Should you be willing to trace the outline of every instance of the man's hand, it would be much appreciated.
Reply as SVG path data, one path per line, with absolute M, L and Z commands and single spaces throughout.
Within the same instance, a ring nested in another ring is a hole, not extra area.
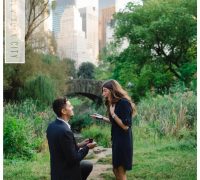
M 94 149 L 92 148 L 96 147 L 97 143 L 95 142 L 91 142 L 93 143 L 88 143 L 87 145 L 89 149 Z
M 80 148 L 88 144 L 89 143 L 89 139 L 86 139 L 82 141 L 83 142 L 78 143 L 78 147 Z

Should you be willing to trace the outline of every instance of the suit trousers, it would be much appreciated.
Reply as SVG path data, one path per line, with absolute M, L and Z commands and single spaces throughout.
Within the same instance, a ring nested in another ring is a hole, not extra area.
M 86 180 L 89 175 L 91 172 L 93 168 L 93 164 L 89 161 L 85 160 L 82 160 L 80 163 L 81 174 L 82 180 Z

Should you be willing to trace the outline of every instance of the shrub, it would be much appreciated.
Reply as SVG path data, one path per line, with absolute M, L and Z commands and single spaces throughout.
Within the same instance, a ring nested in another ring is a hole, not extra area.
M 31 77 L 33 78 L 29 79 L 25 82 L 23 91 L 19 91 L 21 92 L 20 96 L 28 98 L 36 99 L 40 101 L 40 103 L 45 104 L 51 104 L 56 95 L 56 93 L 55 82 L 49 77 L 45 75 L 38 75 L 35 77 Z
M 32 158 L 35 153 L 34 149 L 32 148 L 35 146 L 34 143 L 35 139 L 33 137 L 33 133 L 32 129 L 26 120 L 22 119 L 18 119 L 18 118 L 7 115 L 5 115 L 4 120 L 4 132 L 3 136 L 4 142 L 4 148 L 3 146 L 4 152 L 4 156 L 7 158 L 17 157 L 24 158 Z
M 71 127 L 73 130 L 74 131 L 80 132 L 82 128 L 85 128 L 90 126 L 94 123 L 93 122 L 91 118 L 88 114 L 82 114 L 84 115 L 80 115 L 74 116 L 72 120 L 70 120 Z
M 26 118 L 29 117 L 32 119 L 33 118 L 35 118 L 35 116 L 39 110 L 37 105 L 38 101 L 30 99 L 27 99 L 21 102 L 15 103 L 14 102 L 5 104 L 4 110 L 5 114 L 11 114 L 9 115 L 19 117 L 21 118 L 26 117 Z
M 104 147 L 110 147 L 111 145 L 111 139 L 110 126 L 108 124 L 102 125 L 100 126 L 94 125 L 88 128 L 86 128 L 82 130 L 82 134 L 84 138 L 93 138 L 95 142 L 96 141 L 98 145 L 100 145 Z
M 177 135 L 179 130 L 186 127 L 186 128 L 191 129 L 195 128 L 196 126 L 197 114 L 197 108 L 196 106 L 197 102 L 196 95 L 191 91 L 187 91 L 189 92 L 179 93 L 179 92 L 172 94 L 161 96 L 159 95 L 155 97 L 151 97 L 144 99 L 139 103 L 137 107 L 137 111 L 138 113 L 136 118 L 135 119 L 136 124 L 141 125 L 145 123 L 146 123 L 151 127 L 161 136 L 169 134 L 172 134 Z
M 12 133 L 14 133 L 15 132 L 11 129 L 15 127 L 13 124 L 17 123 L 17 129 L 14 131 L 19 131 L 19 135 L 21 132 L 21 136 L 27 135 L 31 143 L 31 151 L 38 151 L 42 150 L 43 146 L 42 148 L 43 143 L 46 138 L 46 132 L 45 134 L 48 125 L 50 121 L 52 121 L 54 117 L 54 113 L 52 111 L 49 107 L 45 107 L 40 106 L 39 101 L 37 101 L 30 99 L 26 99 L 26 100 L 19 103 L 9 103 L 5 104 L 4 109 L 4 127 L 6 127 L 6 129 L 4 129 L 4 138 L 12 139 Z M 14 150 L 12 155 L 8 155 L 11 156 L 20 156 L 18 152 Z M 23 130 L 22 133 L 19 129 L 18 126 L 20 126 Z M 5 148 L 8 150 L 9 146 Z M 9 119 L 13 119 L 12 121 Z M 24 128 L 21 127 L 22 125 Z
M 100 124 L 102 124 L 95 120 L 89 116 L 97 111 L 98 113 L 104 115 L 105 110 L 102 106 L 100 107 L 96 106 L 93 102 L 87 99 L 82 99 L 82 101 L 80 101 L 81 97 L 78 102 L 78 100 L 74 98 L 73 98 L 69 100 L 71 101 L 71 103 L 75 106 L 74 109 L 74 113 L 75 113 L 74 117 L 70 121 L 71 126 L 73 130 L 80 132 L 82 128 L 85 128 L 90 126 L 95 123 Z

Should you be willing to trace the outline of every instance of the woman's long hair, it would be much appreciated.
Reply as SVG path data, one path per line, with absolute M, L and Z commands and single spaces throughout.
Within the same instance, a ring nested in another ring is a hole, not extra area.
M 128 94 L 116 80 L 111 80 L 113 79 L 109 80 L 104 83 L 103 83 L 102 87 L 102 91 L 103 91 L 103 87 L 109 89 L 111 93 L 111 102 L 108 101 L 108 97 L 107 99 L 106 97 L 105 104 L 107 108 L 108 113 L 109 111 L 109 106 L 117 103 L 120 99 L 124 98 L 128 100 L 128 102 L 131 104 L 132 112 L 133 117 L 136 113 L 136 109 L 135 105 L 132 100 L 130 96 Z

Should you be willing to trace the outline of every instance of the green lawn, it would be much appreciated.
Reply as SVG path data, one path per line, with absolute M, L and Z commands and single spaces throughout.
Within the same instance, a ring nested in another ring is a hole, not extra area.
M 37 155 L 34 159 L 30 161 L 16 160 L 4 160 L 4 174 L 3 176 L 5 180 L 49 180 L 50 178 L 50 173 L 49 175 L 50 170 L 49 159 L 49 153 L 48 151 L 44 151 L 46 152 L 38 153 Z
M 169 179 L 174 180 L 193 180 L 197 179 L 197 160 L 196 162 L 197 155 L 196 148 L 190 148 L 184 145 L 184 143 L 174 140 L 170 141 L 170 140 L 165 139 L 158 142 L 156 144 L 152 144 L 148 141 L 141 143 L 135 143 L 134 154 L 134 162 L 133 169 L 127 173 L 128 180 L 143 179 L 156 180 L 154 179 L 163 180 Z M 107 174 L 102 173 L 101 176 L 106 180 L 110 180 L 114 179 L 112 172 Z M 101 161 L 106 162 L 106 159 Z
M 154 141 L 150 138 L 144 139 L 142 140 L 138 138 L 138 140 L 134 142 L 134 165 L 132 170 L 127 172 L 128 180 L 139 179 L 156 179 L 161 180 L 159 179 L 167 180 L 165 179 L 182 180 L 192 180 L 196 179 L 196 168 L 197 170 L 196 161 L 196 157 L 197 153 L 196 150 L 195 145 L 192 145 L 186 141 L 179 141 L 175 139 L 158 139 Z M 50 170 L 49 163 L 49 154 L 47 149 L 46 151 L 37 154 L 37 155 L 32 161 L 12 160 L 4 160 L 4 180 L 49 180 L 50 178 L 49 174 Z M 113 173 L 111 169 L 109 173 L 105 174 L 101 173 L 105 180 L 110 180 L 114 179 Z M 111 157 L 105 157 L 98 162 L 104 164 L 111 163 Z

